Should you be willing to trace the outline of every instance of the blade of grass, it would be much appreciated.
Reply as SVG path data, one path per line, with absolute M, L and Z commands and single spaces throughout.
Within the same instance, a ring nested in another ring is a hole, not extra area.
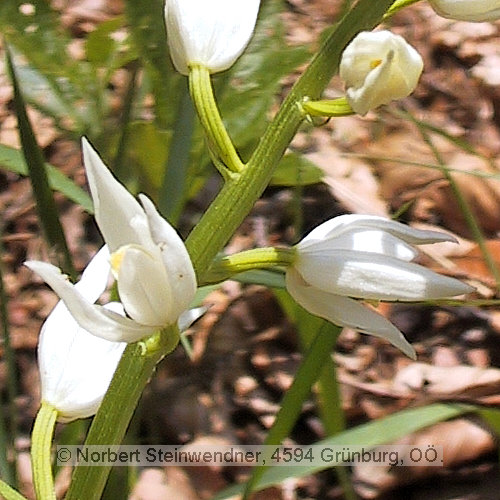
M 173 134 L 170 145 L 163 181 L 160 188 L 158 204 L 160 213 L 175 225 L 181 214 L 185 201 L 189 180 L 188 176 L 189 172 L 189 164 L 194 126 L 195 111 L 190 97 L 187 85 L 184 85 L 181 91 L 177 116 L 173 128 Z
M 340 328 L 326 321 L 321 320 L 322 324 L 317 330 L 317 334 L 297 371 L 297 373 L 291 386 L 283 398 L 280 409 L 263 445 L 278 445 L 290 434 L 302 408 L 303 402 L 310 393 L 312 385 L 316 382 L 323 367 L 330 357 L 338 335 Z M 267 467 L 262 465 L 255 468 L 245 488 L 243 499 L 248 499 L 252 492 L 259 483 Z
M 56 253 L 60 266 L 64 272 L 70 275 L 74 278 L 76 274 L 74 269 L 51 189 L 48 181 L 44 158 L 36 140 L 31 124 L 27 115 L 26 108 L 13 63 L 10 51 L 6 46 L 6 53 L 7 65 L 14 92 L 14 102 L 23 152 L 29 172 L 34 195 L 36 200 L 38 214 L 47 243 Z
M 0 424 L 0 476 L 6 480 L 10 485 L 16 485 L 15 463 L 16 463 L 14 440 L 17 435 L 17 425 L 18 419 L 15 402 L 18 394 L 17 373 L 15 359 L 15 354 L 11 346 L 7 304 L 8 300 L 4 286 L 2 261 L 0 258 L 0 314 L 2 326 L 2 338 L 4 357 L 7 367 L 7 385 L 8 405 L 1 405 Z M 2 228 L 0 223 L 0 257 L 4 254 L 2 239 Z M 9 452 L 13 455 L 9 461 Z
M 480 249 L 486 264 L 495 280 L 497 289 L 500 289 L 500 272 L 492 255 L 486 243 L 486 240 L 479 224 L 467 200 L 461 191 L 453 176 L 448 169 L 445 161 L 440 152 L 435 145 L 426 127 L 418 120 L 413 117 L 408 111 L 403 114 L 414 123 L 418 129 L 424 141 L 429 147 L 441 169 L 442 174 L 448 182 L 468 227 Z
M 4 481 L 0 480 L 0 496 L 6 500 L 27 500 L 27 498 L 22 495 L 17 491 L 7 484 Z
M 356 158 L 365 159 L 371 161 L 381 161 L 401 164 L 402 165 L 416 166 L 433 170 L 442 170 L 442 166 L 434 164 L 408 160 L 404 158 L 399 158 L 357 153 L 341 153 L 340 156 L 348 158 Z M 500 174 L 476 170 L 463 170 L 448 167 L 447 170 L 451 173 L 459 173 L 463 175 L 468 175 L 474 177 L 490 179 L 496 180 L 500 180 Z M 486 160 L 487 158 L 481 157 L 482 158 Z
M 341 397 L 337 377 L 335 364 L 331 356 L 321 369 L 317 384 L 316 398 L 318 402 L 319 412 L 327 436 L 333 436 L 345 430 L 346 423 L 342 408 Z M 289 317 L 296 325 L 303 353 L 307 351 L 322 325 L 324 320 L 311 314 L 297 304 L 285 290 L 275 290 L 275 294 Z M 356 500 L 357 496 L 353 488 L 347 468 L 336 467 L 335 471 L 346 500 Z
M 121 132 L 116 153 L 112 164 L 111 169 L 118 178 L 119 179 L 125 179 L 126 170 L 127 168 L 124 162 L 125 154 L 127 148 L 127 144 L 129 136 L 129 124 L 131 119 L 133 108 L 134 99 L 136 92 L 137 75 L 139 68 L 139 62 L 134 62 L 129 78 L 124 100 L 120 123 Z
M 82 207 L 88 214 L 93 214 L 93 204 L 89 195 L 82 189 L 55 167 L 47 163 L 45 165 L 50 187 L 55 190 L 63 194 L 69 199 Z M 26 176 L 30 174 L 21 150 L 0 144 L 0 167 L 17 174 Z
M 439 422 L 453 418 L 466 413 L 474 412 L 476 407 L 469 405 L 436 403 L 423 407 L 407 409 L 388 416 L 356 427 L 315 443 L 315 446 L 334 447 L 361 445 L 367 448 L 372 448 L 376 446 L 389 443 L 409 434 Z M 268 469 L 256 486 L 256 491 L 281 483 L 287 479 L 304 477 L 340 464 L 336 462 L 330 462 L 320 465 L 295 465 L 291 467 L 278 466 Z M 214 500 L 224 500 L 240 494 L 244 491 L 245 485 L 237 485 L 226 489 L 215 496 Z

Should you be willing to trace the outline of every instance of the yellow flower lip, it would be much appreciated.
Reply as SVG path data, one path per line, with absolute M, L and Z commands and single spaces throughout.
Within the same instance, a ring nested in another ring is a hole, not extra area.
M 125 254 L 126 250 L 126 246 L 121 246 L 117 251 L 113 252 L 110 256 L 110 260 L 111 270 L 116 279 L 116 277 L 119 273 Z
M 371 61 L 370 62 L 370 69 L 374 69 L 379 66 L 382 62 L 382 59 L 375 59 Z

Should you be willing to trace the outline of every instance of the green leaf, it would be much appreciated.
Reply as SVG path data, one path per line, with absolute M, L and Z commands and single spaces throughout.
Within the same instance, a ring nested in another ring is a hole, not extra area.
M 50 7 L 50 3 L 45 0 L 35 0 L 28 2 L 19 0 L 0 1 L 0 30 L 11 46 L 15 48 L 15 54 L 21 53 L 27 64 L 18 64 L 19 77 L 23 83 L 23 91 L 27 101 L 52 116 L 63 128 L 67 128 L 68 117 L 71 121 L 69 128 L 75 130 L 80 134 L 97 127 L 96 117 L 100 116 L 96 106 L 102 101 L 97 93 L 98 88 L 95 84 L 97 77 L 91 66 L 84 61 L 80 61 L 71 56 L 69 49 L 72 38 L 61 26 L 59 13 Z
M 6 483 L 4 481 L 0 480 L 0 496 L 6 500 L 27 500 L 26 498 Z
M 302 156 L 296 153 L 288 153 L 283 158 L 278 165 L 269 184 L 277 186 L 303 186 L 321 182 L 324 176 L 324 172 L 316 165 Z
M 136 0 L 125 0 L 125 7 L 126 14 L 131 31 L 135 49 L 143 63 L 148 77 L 150 81 L 155 99 L 155 119 L 157 126 L 161 129 L 166 129 L 170 127 L 173 121 L 176 108 L 178 86 L 184 82 L 184 78 L 173 69 L 167 47 L 166 32 L 164 21 L 164 0 L 149 0 L 141 3 Z
M 75 273 L 64 233 L 49 183 L 42 152 L 37 143 L 26 109 L 21 89 L 12 61 L 10 50 L 6 47 L 8 72 L 13 86 L 14 102 L 23 154 L 28 169 L 39 220 L 48 245 L 55 251 L 61 268 L 68 274 L 74 277 Z
M 68 178 L 54 166 L 46 163 L 45 166 L 47 170 L 49 184 L 51 188 L 62 193 L 70 200 L 78 204 L 86 211 L 91 214 L 93 213 L 93 204 L 89 195 L 81 188 Z M 17 174 L 25 176 L 28 175 L 28 169 L 24 158 L 21 151 L 11 147 L 0 144 L 0 167 Z
M 334 325 L 320 318 L 311 316 L 312 328 L 314 336 L 309 345 L 291 386 L 285 394 L 281 403 L 281 407 L 271 428 L 265 440 L 264 445 L 279 445 L 291 432 L 300 414 L 304 401 L 310 393 L 311 388 L 320 375 L 322 369 L 329 359 L 341 329 Z M 265 472 L 268 467 L 261 465 L 254 468 L 244 491 L 244 499 L 258 487 Z
M 128 155 L 133 164 L 137 165 L 139 171 L 144 174 L 146 185 L 154 190 L 158 190 L 161 185 L 171 136 L 171 131 L 167 131 L 159 129 L 156 124 L 151 122 L 138 121 L 130 124 L 128 148 Z
M 123 26 L 123 19 L 122 16 L 103 22 L 93 31 L 88 36 L 85 43 L 85 47 L 87 58 L 96 68 L 103 67 L 108 65 L 113 56 L 118 51 L 119 45 L 117 42 L 111 35 Z
M 444 404 L 436 403 L 424 407 L 407 409 L 391 415 L 345 431 L 332 437 L 319 441 L 315 445 L 328 447 L 337 446 L 358 445 L 370 448 L 389 443 L 409 434 L 439 422 L 450 419 L 475 410 L 475 406 L 454 404 Z M 292 468 L 284 467 L 275 467 L 267 470 L 256 488 L 258 490 L 283 482 L 287 479 L 303 477 L 337 465 L 337 461 L 319 466 L 299 465 Z M 238 485 L 226 489 L 218 494 L 214 500 L 223 500 L 242 493 L 245 485 Z

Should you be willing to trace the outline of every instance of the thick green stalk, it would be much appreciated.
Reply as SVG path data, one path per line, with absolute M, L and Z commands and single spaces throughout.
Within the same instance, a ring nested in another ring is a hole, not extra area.
M 31 456 L 33 477 L 33 481 L 37 499 L 50 500 L 56 500 L 51 462 L 51 447 L 53 434 L 58 412 L 55 407 L 43 401 L 36 418 L 32 433 Z
M 351 39 L 361 30 L 370 30 L 379 23 L 385 12 L 393 2 L 389 0 L 360 0 L 356 6 L 347 14 L 328 38 L 309 66 L 293 87 L 277 114 L 270 124 L 249 161 L 241 172 L 231 176 L 188 238 L 186 243 L 196 270 L 199 276 L 203 276 L 217 254 L 224 246 L 267 186 L 277 165 L 304 118 L 300 104 L 306 99 L 318 99 L 333 75 L 337 72 L 342 51 Z
M 86 438 L 85 445 L 109 445 L 121 443 L 143 390 L 151 378 L 157 363 L 177 346 L 179 335 L 177 326 L 172 326 L 152 336 L 147 339 L 128 346 L 121 359 L 114 377 Z M 99 467 L 76 467 L 70 487 L 65 500 L 96 500 L 100 499 L 112 466 L 101 466 Z

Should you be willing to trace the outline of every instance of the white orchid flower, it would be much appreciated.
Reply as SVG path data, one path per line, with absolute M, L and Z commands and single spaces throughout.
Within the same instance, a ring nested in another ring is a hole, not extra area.
M 500 18 L 500 0 L 428 0 L 435 12 L 445 18 L 473 22 L 477 22 L 494 21 Z
M 38 348 L 38 355 L 41 383 L 41 398 L 57 409 L 59 422 L 67 422 L 79 418 L 85 418 L 95 414 L 105 394 L 126 345 L 124 342 L 113 342 L 94 336 L 79 326 L 63 302 L 59 301 L 42 326 Z M 105 290 L 110 272 L 108 248 L 103 247 L 90 262 L 79 281 L 74 287 L 89 303 L 94 303 Z M 122 306 L 117 303 L 109 303 L 104 307 L 118 314 L 125 315 Z
M 260 4 L 260 0 L 214 0 L 210 1 L 202 0 L 165 0 L 165 15 L 168 43 L 172 60 L 177 71 L 186 76 L 189 72 L 189 66 L 197 64 L 207 67 L 212 74 L 223 71 L 231 67 L 244 50 L 252 35 L 255 25 Z
M 114 177 L 84 138 L 83 143 L 84 162 L 94 205 L 96 221 L 111 254 L 110 261 L 113 274 L 116 279 L 120 298 L 127 316 L 127 318 L 90 302 L 68 281 L 58 268 L 47 263 L 31 261 L 25 264 L 49 284 L 64 302 L 79 326 L 97 336 L 112 341 L 134 342 L 152 333 L 175 323 L 188 307 L 194 297 L 197 285 L 194 270 L 188 253 L 180 237 L 167 221 L 160 216 L 151 200 L 140 194 L 141 206 L 134 198 Z
M 346 87 L 346 97 L 352 109 L 360 115 L 364 115 L 370 110 L 390 102 L 410 95 L 416 87 L 423 69 L 423 61 L 419 53 L 400 36 L 388 31 L 377 31 L 375 32 L 360 32 L 345 49 L 342 55 L 339 70 L 340 77 L 344 80 Z
M 286 285 L 289 292 L 296 301 L 310 312 L 341 326 L 346 326 L 361 332 L 385 338 L 411 358 L 415 358 L 415 351 L 400 331 L 385 318 L 355 299 L 394 301 L 418 301 L 450 297 L 471 292 L 473 288 L 453 278 L 442 276 L 424 267 L 410 262 L 418 252 L 410 245 L 416 245 L 455 240 L 450 236 L 440 232 L 415 229 L 400 223 L 376 216 L 344 215 L 330 220 L 317 227 L 295 246 L 296 256 L 292 266 L 288 268 L 286 275 Z

